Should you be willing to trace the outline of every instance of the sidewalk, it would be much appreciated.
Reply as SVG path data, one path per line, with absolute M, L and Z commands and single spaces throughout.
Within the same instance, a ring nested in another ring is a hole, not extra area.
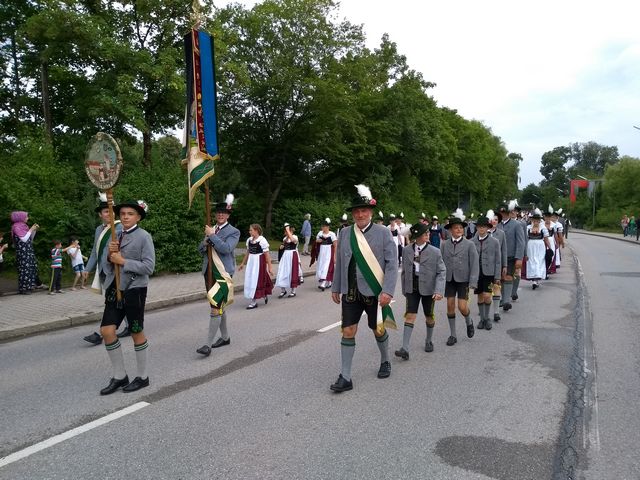
M 0 297 L 0 341 L 34 334 L 45 331 L 92 323 L 95 331 L 102 316 L 104 305 L 103 296 L 95 293 L 89 289 L 73 291 L 66 289 L 64 294 L 50 296 L 47 291 L 37 290 L 30 296 L 12 295 Z M 197 273 L 161 275 L 150 279 L 146 307 L 148 311 L 194 301 L 206 302 L 203 277 L 201 273 Z M 245 269 L 234 274 L 234 291 L 237 298 L 242 297 Z M 308 266 L 310 257 L 302 255 L 301 259 L 304 278 L 315 274 L 316 265 Z M 273 272 L 277 274 L 277 252 L 271 252 L 274 259 Z
M 617 234 L 613 233 L 601 232 L 593 232 L 579 229 L 571 228 L 569 231 L 569 235 L 568 240 L 571 240 L 571 233 L 576 233 L 613 239 L 621 241 L 629 242 L 640 245 L 640 241 L 636 241 L 635 236 L 631 237 L 631 236 L 624 237 L 622 233 Z

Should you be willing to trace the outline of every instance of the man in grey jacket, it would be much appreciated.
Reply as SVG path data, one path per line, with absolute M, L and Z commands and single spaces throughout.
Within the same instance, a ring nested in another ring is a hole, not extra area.
M 388 334 L 383 324 L 377 319 L 378 305 L 384 309 L 388 309 L 394 292 L 398 273 L 397 250 L 389 230 L 384 226 L 373 224 L 372 217 L 376 203 L 367 187 L 358 184 L 358 195 L 347 210 L 351 212 L 355 224 L 342 229 L 339 236 L 334 278 L 332 286 L 332 300 L 342 307 L 341 373 L 336 382 L 329 387 L 336 393 L 352 390 L 351 368 L 355 347 L 355 338 L 362 313 L 367 312 L 369 328 L 373 331 L 381 356 L 378 378 L 390 377 L 391 369 L 388 352 Z M 382 278 L 373 279 L 368 273 L 373 269 L 381 272 Z M 379 291 L 374 293 L 372 285 Z M 356 250 L 351 247 L 354 243 Z
M 502 302 L 503 311 L 509 311 L 512 307 L 511 301 L 512 297 L 514 275 L 519 277 L 522 265 L 522 259 L 524 255 L 525 235 L 520 223 L 511 217 L 515 216 L 516 201 L 512 199 L 507 206 L 501 206 L 500 211 L 502 219 L 497 228 L 502 229 L 506 235 L 507 253 L 507 269 L 506 274 L 503 279 Z M 515 212 L 512 216 L 509 212 Z
M 429 243 L 430 227 L 428 223 L 419 223 L 412 226 L 410 230 L 414 242 L 404 247 L 403 252 L 401 280 L 402 284 L 402 291 L 406 299 L 405 317 L 403 335 L 403 345 L 399 350 L 395 351 L 395 355 L 405 360 L 409 360 L 409 350 L 410 340 L 420 303 L 422 303 L 427 329 L 427 334 L 425 344 L 425 352 L 433 352 L 432 336 L 435 323 L 434 307 L 435 302 L 443 298 L 446 276 L 446 268 L 439 249 Z
M 232 277 L 235 271 L 235 260 L 234 251 L 240 237 L 240 231 L 228 223 L 232 209 L 233 197 L 230 193 L 224 201 L 217 204 L 215 209 L 216 223 L 215 227 L 205 225 L 205 238 L 198 248 L 203 257 L 202 266 L 202 272 L 204 276 L 206 289 L 208 292 L 213 285 L 209 283 L 208 274 L 208 263 L 207 242 L 211 245 L 220 259 L 226 272 Z M 210 355 L 212 348 L 219 348 L 230 344 L 230 338 L 227 328 L 227 317 L 225 305 L 215 306 L 211 305 L 210 317 L 207 343 L 195 351 L 206 357 Z M 220 337 L 214 342 L 218 330 L 220 330 Z
M 502 218 L 500 214 L 495 214 L 493 210 L 488 210 L 487 217 L 491 224 L 489 231 L 490 234 L 499 241 L 501 254 L 501 282 L 505 278 L 507 269 L 507 252 L 506 237 L 504 231 L 497 228 Z M 494 284 L 493 287 L 492 300 L 494 313 L 493 318 L 493 322 L 499 322 L 501 318 L 499 313 L 499 309 L 501 305 L 501 297 L 502 293 L 500 284 Z
M 113 375 L 108 386 L 100 390 L 101 396 L 113 393 L 122 387 L 124 392 L 132 392 L 148 386 L 149 382 L 147 371 L 148 342 L 144 333 L 144 314 L 149 278 L 155 267 L 155 249 L 151 235 L 138 226 L 138 222 L 146 217 L 147 207 L 143 200 L 125 202 L 115 206 L 113 211 L 121 218 L 122 230 L 118 240 L 109 242 L 109 262 L 105 268 L 105 283 L 107 287 L 105 295 L 105 307 L 101 324 L 101 333 L 104 339 L 106 348 L 113 367 Z M 122 350 L 116 331 L 126 315 L 129 322 L 134 345 L 137 367 L 137 374 L 134 380 L 130 383 L 125 368 Z M 119 288 L 121 299 L 117 296 L 115 265 L 120 265 Z
M 477 287 L 479 271 L 478 255 L 474 245 L 471 241 L 464 238 L 464 229 L 467 225 L 460 209 L 450 217 L 446 227 L 450 234 L 450 238 L 442 242 L 441 247 L 442 256 L 446 267 L 445 297 L 447 298 L 447 315 L 451 333 L 445 345 L 452 346 L 457 343 L 456 329 L 455 325 L 456 319 L 455 309 L 456 305 L 456 295 L 458 309 L 465 319 L 468 338 L 472 338 L 475 332 L 468 305 L 469 289 Z
M 96 270 L 96 275 L 101 286 L 104 285 L 105 273 L 104 273 L 108 260 L 108 243 L 110 239 L 110 220 L 109 207 L 105 195 L 101 193 L 99 205 L 95 209 L 102 223 L 95 229 L 93 247 L 86 265 L 85 270 L 89 272 Z M 94 345 L 100 345 L 102 342 L 102 337 L 99 333 L 95 332 L 90 335 L 83 337 L 84 340 Z M 116 235 L 119 235 L 122 229 L 120 222 L 116 222 L 115 227 Z M 130 335 L 128 324 L 122 334 L 118 334 L 119 338 Z

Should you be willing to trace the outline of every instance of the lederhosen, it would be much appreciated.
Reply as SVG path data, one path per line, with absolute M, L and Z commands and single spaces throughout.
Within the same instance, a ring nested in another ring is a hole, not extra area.
M 494 275 L 484 275 L 482 268 L 482 261 L 483 245 L 484 241 L 490 237 L 489 233 L 485 238 L 481 240 L 478 237 L 478 241 L 480 242 L 481 246 L 479 254 L 479 273 L 478 284 L 476 289 L 474 289 L 474 294 L 491 293 L 493 292 Z

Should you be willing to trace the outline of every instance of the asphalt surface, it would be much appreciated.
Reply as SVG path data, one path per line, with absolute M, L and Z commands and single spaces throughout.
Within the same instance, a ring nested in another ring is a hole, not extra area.
M 637 357 L 622 348 L 637 346 L 631 318 L 608 305 L 600 307 L 590 292 L 616 286 L 611 278 L 632 284 L 614 265 L 614 257 L 624 266 L 624 244 L 573 234 L 570 240 L 580 258 L 581 271 L 567 248 L 562 268 L 536 292 L 522 281 L 520 299 L 491 332 L 477 331 L 474 339 L 466 339 L 462 318 L 458 318 L 458 345 L 447 348 L 448 327 L 442 301 L 437 304 L 433 354 L 422 351 L 425 329 L 421 315 L 412 336 L 411 358 L 407 363 L 392 356 L 393 370 L 390 379 L 376 379 L 380 352 L 364 322 L 358 335 L 353 371 L 354 391 L 336 395 L 328 390 L 340 371 L 339 329 L 316 331 L 339 320 L 339 308 L 308 279 L 295 299 L 275 299 L 253 311 L 243 310 L 247 302 L 240 298 L 229 310 L 231 343 L 205 359 L 194 352 L 206 339 L 208 317 L 207 304 L 194 303 L 149 313 L 145 326 L 150 345 L 150 387 L 131 394 L 97 395 L 111 374 L 105 347 L 92 347 L 81 340 L 87 327 L 71 328 L 0 344 L 0 404 L 4 413 L 0 437 L 0 458 L 139 402 L 150 403 L 140 410 L 0 468 L 0 479 L 150 478 L 159 479 L 223 478 L 227 479 L 332 478 L 540 479 L 553 478 L 636 478 L 635 443 L 639 422 L 623 407 L 637 404 Z M 393 307 L 401 329 L 390 333 L 392 351 L 401 346 L 403 300 L 397 291 Z M 605 269 L 618 275 L 601 275 L 593 248 L 615 243 Z M 125 361 L 133 377 L 135 362 L 131 339 L 123 339 Z M 578 404 L 570 400 L 577 392 L 601 400 L 595 417 L 596 401 Z M 602 407 L 603 375 L 608 377 L 608 406 Z M 597 375 L 590 376 L 589 359 L 597 356 Z M 611 433 L 602 425 L 611 414 Z M 597 455 L 592 442 L 599 438 Z M 630 302 L 624 291 L 618 297 Z

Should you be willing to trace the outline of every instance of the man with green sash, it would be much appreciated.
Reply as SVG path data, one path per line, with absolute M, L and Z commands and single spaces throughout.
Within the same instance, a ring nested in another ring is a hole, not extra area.
M 105 267 L 108 261 L 108 245 L 111 238 L 111 233 L 109 213 L 109 209 L 105 193 L 100 193 L 99 198 L 99 204 L 94 210 L 98 214 L 102 224 L 97 227 L 95 231 L 93 247 L 88 261 L 85 268 L 88 273 L 95 269 L 95 276 L 91 287 L 91 289 L 102 296 L 105 277 Z M 84 340 L 94 345 L 100 345 L 102 342 L 102 337 L 97 331 L 90 335 L 83 337 Z M 118 219 L 115 225 L 116 235 L 120 234 L 122 227 Z M 128 323 L 123 333 L 117 334 L 120 338 L 129 333 Z
M 390 231 L 386 227 L 372 223 L 373 210 L 376 206 L 376 200 L 372 198 L 370 190 L 365 185 L 356 185 L 358 193 L 347 210 L 351 212 L 355 224 L 340 230 L 331 299 L 342 307 L 341 372 L 336 382 L 330 386 L 332 391 L 339 393 L 353 389 L 351 369 L 355 348 L 355 339 L 359 321 L 364 311 L 367 315 L 369 328 L 373 331 L 381 356 L 378 378 L 386 378 L 390 376 L 391 366 L 389 359 L 388 334 L 385 327 L 397 329 L 390 305 L 395 289 L 398 271 L 397 249 Z
M 226 309 L 233 301 L 233 286 L 231 278 L 235 271 L 235 260 L 234 251 L 240 237 L 240 231 L 228 223 L 234 199 L 233 194 L 228 194 L 224 202 L 217 203 L 215 208 L 216 226 L 205 225 L 205 238 L 198 247 L 203 259 L 202 266 L 207 294 L 211 308 L 207 343 L 195 351 L 205 357 L 210 356 L 212 348 L 219 348 L 230 344 L 230 338 L 227 328 L 227 320 Z M 209 283 L 207 270 L 208 262 L 207 243 L 212 246 L 212 268 L 213 284 Z M 220 337 L 214 342 L 219 329 Z

